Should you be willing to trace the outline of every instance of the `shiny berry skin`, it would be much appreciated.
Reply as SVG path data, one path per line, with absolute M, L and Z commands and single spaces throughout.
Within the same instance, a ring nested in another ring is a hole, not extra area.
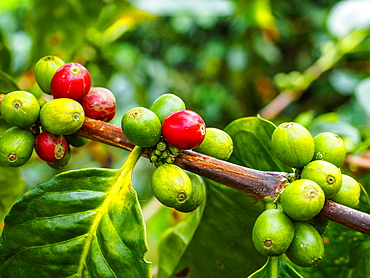
M 56 135 L 51 133 L 47 131 L 43 131 L 36 137 L 35 146 L 35 150 L 38 156 L 43 160 L 49 163 L 54 163 L 60 161 L 67 154 L 68 150 L 68 143 L 63 135 Z
M 88 117 L 106 122 L 110 121 L 115 116 L 116 112 L 116 100 L 114 94 L 109 90 L 105 88 L 97 87 L 91 87 L 90 90 L 81 103 L 83 107 L 85 112 L 85 116 Z
M 204 120 L 196 112 L 189 110 L 179 110 L 167 116 L 164 120 L 162 124 L 162 134 L 166 141 L 174 147 L 182 150 L 193 149 L 201 144 L 205 137 L 206 130 L 206 126 Z
M 51 94 L 51 88 L 50 90 L 51 81 L 54 75 L 59 68 L 65 64 L 63 60 L 56 56 L 49 55 L 42 58 L 36 63 L 34 72 L 35 78 L 39 86 L 42 90 L 43 92 L 47 94 Z
M 40 108 L 39 102 L 36 97 L 32 94 L 26 91 L 14 91 L 5 95 L 0 107 L 1 114 L 3 117 L 9 124 L 17 126 L 21 128 L 25 128 L 34 124 L 37 120 L 39 116 Z
M 82 102 L 83 98 L 87 95 L 90 89 L 91 85 L 91 77 L 89 72 L 85 67 L 78 63 L 67 63 L 59 68 L 54 75 L 51 81 L 51 92 L 54 98 L 69 98 L 77 101 Z

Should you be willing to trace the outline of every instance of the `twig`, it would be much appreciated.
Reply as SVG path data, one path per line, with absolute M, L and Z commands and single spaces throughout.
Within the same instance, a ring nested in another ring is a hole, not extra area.
M 267 196 L 274 198 L 276 194 L 280 192 L 287 182 L 288 174 L 281 172 L 276 172 L 260 171 L 241 166 L 192 151 L 184 151 L 176 157 L 175 163 L 184 169 L 195 173 L 234 189 L 238 190 L 254 197 L 260 200 Z M 129 151 L 133 149 L 134 145 L 129 142 L 124 135 L 121 128 L 112 124 L 96 120 L 89 118 L 85 118 L 85 122 L 81 128 L 76 134 L 89 139 Z M 332 201 L 327 200 L 324 207 L 320 213 L 321 216 L 334 221 L 370 236 L 370 214 L 358 211 L 336 203 Z M 0 94 L 0 100 L 2 99 Z
M 287 181 L 288 173 L 276 172 L 260 171 L 237 165 L 192 151 L 184 151 L 176 158 L 175 163 L 184 169 L 190 171 L 217 182 L 255 197 L 260 200 L 267 196 L 274 197 L 276 193 L 279 193 Z M 125 137 L 120 127 L 107 123 L 87 118 L 83 126 L 77 133 L 78 135 L 126 150 L 131 151 L 134 146 Z M 320 213 L 321 216 L 351 228 L 367 235 L 370 235 L 370 214 L 355 210 L 328 200 Z

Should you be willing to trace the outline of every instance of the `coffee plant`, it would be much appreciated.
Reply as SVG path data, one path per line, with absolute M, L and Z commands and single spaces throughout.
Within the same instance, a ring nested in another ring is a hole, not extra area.
M 34 39 L 33 52 L 27 70 L 19 64 L 0 63 L 0 145 L 0 277 L 159 277 L 344 277 L 370 277 L 370 200 L 368 196 L 368 166 L 361 159 L 367 160 L 369 109 L 365 106 L 369 87 L 367 81 L 368 71 L 352 61 L 362 61 L 369 34 L 370 22 L 346 23 L 346 33 L 330 30 L 332 37 L 318 52 L 318 45 L 289 46 L 287 30 L 306 33 L 298 19 L 289 27 L 280 18 L 290 17 L 287 3 L 280 1 L 225 2 L 216 4 L 206 12 L 223 14 L 214 19 L 204 15 L 191 22 L 186 16 L 170 16 L 161 23 L 150 13 L 141 11 L 129 3 L 90 1 L 81 6 L 69 1 L 63 4 L 45 0 L 29 0 L 28 28 Z M 322 11 L 325 4 L 308 1 L 295 7 L 303 17 L 308 7 Z M 337 10 L 348 11 L 332 0 L 333 9 L 325 18 L 323 13 L 310 23 L 318 25 L 317 19 L 330 21 Z M 332 100 L 333 93 L 329 89 L 319 90 L 323 79 L 344 95 Z M 357 70 L 356 79 L 344 70 L 334 75 L 336 66 L 342 70 L 340 61 Z M 6 60 L 7 45 L 0 45 L 1 62 Z M 283 73 L 290 70 L 281 60 L 303 70 Z M 0 43 L 7 36 L 0 19 Z M 126 78 L 133 84 L 135 95 L 129 94 Z M 359 3 L 355 11 L 368 10 Z M 234 20 L 226 24 L 225 13 Z M 356 102 L 349 92 L 356 89 Z M 308 61 L 313 52 L 320 57 Z M 291 59 L 295 55 L 300 58 L 300 64 Z M 205 34 L 215 33 L 210 42 Z M 337 12 L 337 23 L 344 20 Z M 334 104 L 341 108 L 331 113 Z M 348 123 L 359 125 L 358 131 Z M 304 111 L 303 107 L 319 108 Z

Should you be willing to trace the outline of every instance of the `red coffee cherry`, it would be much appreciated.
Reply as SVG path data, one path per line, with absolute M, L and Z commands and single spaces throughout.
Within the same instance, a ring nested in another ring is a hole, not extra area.
M 69 98 L 81 102 L 88 93 L 90 89 L 91 85 L 91 77 L 89 72 L 85 67 L 78 63 L 67 63 L 59 68 L 54 75 L 51 82 L 51 92 L 54 98 Z
M 111 120 L 115 116 L 116 110 L 116 100 L 114 94 L 109 90 L 105 88 L 97 87 L 91 87 L 90 90 L 81 103 L 83 107 L 85 112 L 85 116 L 98 120 L 107 122 Z
M 36 137 L 35 146 L 35 150 L 38 156 L 43 160 L 50 163 L 54 163 L 60 161 L 67 154 L 68 148 L 68 143 L 63 135 L 56 135 L 51 133 L 47 131 L 43 131 Z
M 204 120 L 196 112 L 189 110 L 179 110 L 167 116 L 164 120 L 162 124 L 162 134 L 166 141 L 170 144 L 176 148 L 184 150 L 189 149 L 193 149 L 200 145 L 204 139 L 206 131 L 206 126 Z

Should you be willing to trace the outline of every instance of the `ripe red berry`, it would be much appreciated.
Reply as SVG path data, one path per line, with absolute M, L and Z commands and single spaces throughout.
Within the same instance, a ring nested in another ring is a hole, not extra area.
M 116 110 L 116 100 L 114 94 L 109 90 L 105 88 L 97 87 L 91 87 L 90 91 L 84 98 L 81 104 L 82 104 L 85 112 L 85 116 L 95 119 L 107 122 L 111 120 L 115 116 Z
M 51 82 L 51 92 L 54 98 L 69 98 L 81 102 L 88 93 L 90 89 L 91 85 L 91 77 L 88 71 L 85 67 L 78 63 L 67 63 L 59 68 L 54 75 Z
M 68 150 L 68 143 L 63 135 L 56 135 L 51 133 L 47 131 L 43 131 L 36 137 L 35 146 L 35 150 L 38 156 L 43 160 L 47 162 L 52 163 L 60 161 L 66 154 Z
M 162 126 L 162 134 L 166 141 L 173 146 L 179 149 L 185 150 L 188 149 L 193 149 L 200 145 L 204 139 L 206 131 L 206 126 L 203 119 L 195 112 L 190 110 L 179 110 L 167 116 L 164 120 Z

